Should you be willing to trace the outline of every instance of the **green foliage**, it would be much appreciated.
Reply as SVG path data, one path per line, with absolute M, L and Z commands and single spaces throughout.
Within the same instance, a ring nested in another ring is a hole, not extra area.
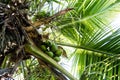
M 64 46 L 72 47 L 76 50 L 73 53 L 70 52 L 66 54 L 72 53 L 70 57 L 72 60 L 72 71 L 71 69 L 72 75 L 73 73 L 75 77 L 80 78 L 80 80 L 119 80 L 120 78 L 120 68 L 119 70 L 120 64 L 119 58 L 120 48 L 120 25 L 117 25 L 118 27 L 111 25 L 112 19 L 119 11 L 120 13 L 120 0 L 65 0 L 66 4 L 61 6 L 68 6 L 65 8 L 74 8 L 74 9 L 65 13 L 65 15 L 61 15 L 54 20 L 54 21 L 47 25 L 52 31 L 50 35 L 54 35 L 49 39 L 54 41 L 52 42 L 57 42 Z M 54 9 L 53 11 L 53 3 L 56 3 L 60 5 L 63 2 L 59 0 L 27 0 L 30 1 L 29 13 L 28 13 L 31 18 L 32 16 L 33 21 L 40 20 L 40 19 L 49 17 L 55 13 L 55 12 L 60 11 L 59 9 L 55 11 Z M 34 48 L 30 46 L 29 49 L 34 52 L 32 54 L 39 58 L 40 57 L 47 59 L 49 63 L 50 63 L 56 67 L 57 66 L 61 71 L 61 67 L 60 67 L 56 65 L 57 63 L 53 60 L 60 61 L 61 54 L 64 53 L 60 50 L 58 50 L 58 47 L 56 43 L 52 43 L 51 41 L 48 41 L 41 45 L 41 50 L 45 53 L 47 53 L 45 55 L 41 53 L 41 55 L 39 50 Z M 27 76 L 28 80 L 45 80 L 49 79 L 54 80 L 56 79 L 54 75 L 51 75 L 51 72 L 46 68 L 38 68 L 35 64 L 35 66 L 30 68 L 31 72 L 29 73 L 31 73 L 28 77 Z M 24 76 L 29 75 L 25 72 L 28 70 L 24 70 L 22 73 L 26 74 Z M 7 0 L 4 0 L 4 3 L 8 3 Z M 22 67 L 27 69 L 27 66 Z M 64 73 L 69 75 L 70 78 L 69 74 L 63 71 Z M 27 64 L 30 62 L 28 61 L 29 62 L 25 64 Z M 3 67 L 5 64 L 4 62 Z
M 39 20 L 43 18 L 46 18 L 50 16 L 50 13 L 49 12 L 41 11 L 36 13 L 35 13 L 32 19 L 34 21 Z
M 58 17 L 60 18 L 53 23 L 52 24 L 53 36 L 56 38 L 56 34 L 57 36 L 59 34 L 63 36 L 58 36 L 58 38 L 54 40 L 59 41 L 64 44 L 64 46 L 72 47 L 76 48 L 76 50 L 71 56 L 73 63 L 72 71 L 75 76 L 79 78 L 80 76 L 87 75 L 91 74 L 90 75 L 89 77 L 82 79 L 81 77 L 81 80 L 89 80 L 89 79 L 93 80 L 98 78 L 98 80 L 106 79 L 100 74 L 104 74 L 104 73 L 106 69 L 102 67 L 107 67 L 102 63 L 101 65 L 101 62 L 107 59 L 108 59 L 108 61 L 106 62 L 107 61 L 103 62 L 106 64 L 107 62 L 110 63 L 109 59 L 108 58 L 111 56 L 113 56 L 120 53 L 120 49 L 119 45 L 120 40 L 119 39 L 120 29 L 118 28 L 111 28 L 116 26 L 110 25 L 111 21 L 112 23 L 112 17 L 113 17 L 120 11 L 119 7 L 119 0 L 68 0 L 66 1 L 68 4 L 68 8 L 71 7 L 75 9 L 71 11 L 62 16 Z M 107 77 L 111 77 L 114 76 L 115 78 L 114 72 L 114 71 L 118 69 L 118 66 L 114 67 L 114 69 L 112 69 L 116 64 L 116 60 L 115 63 L 109 66 L 111 69 L 110 73 L 109 70 L 105 76 Z M 99 66 L 95 65 L 93 69 L 96 69 L 94 70 L 88 70 L 86 66 L 89 66 L 89 69 L 91 69 L 90 65 L 93 64 L 93 66 L 96 62 L 96 65 L 98 61 L 98 63 L 100 62 Z M 94 73 L 96 70 L 96 73 L 98 69 L 100 73 L 99 75 Z M 54 28 L 56 29 L 58 30 L 54 31 Z M 61 41 L 62 39 L 67 41 Z M 117 74 L 119 74 L 119 72 L 115 72 Z M 51 37 L 52 41 L 53 39 L 53 37 Z M 60 37 L 60 41 L 59 39 Z
M 45 65 L 40 64 L 42 65 L 39 65 L 37 60 L 34 59 L 36 58 L 31 58 L 33 59 L 29 59 L 23 62 L 21 65 L 20 69 L 18 70 L 17 75 L 14 76 L 18 76 L 19 74 L 18 73 L 22 73 L 25 77 L 23 78 L 26 80 L 50 80 L 48 79 L 52 80 L 56 80 L 57 78 L 58 77 L 54 74 L 53 73 L 49 68 L 44 66 Z M 22 69 L 25 68 L 27 69 Z
M 78 0 L 72 1 L 68 0 L 68 6 L 73 8 L 75 9 L 67 13 L 59 19 L 59 22 L 56 21 L 55 25 L 58 27 L 59 27 L 60 34 L 64 36 L 58 38 L 60 38 L 66 40 L 66 41 L 60 41 L 61 44 L 65 46 L 72 47 L 76 48 L 76 51 L 72 53 L 71 57 L 73 65 L 72 70 L 73 74 L 75 74 L 75 76 L 79 78 L 82 74 L 85 69 L 85 71 L 84 75 L 87 72 L 93 76 L 90 75 L 88 78 L 84 79 L 80 79 L 83 80 L 100 80 L 105 79 L 102 77 L 97 77 L 102 75 L 97 75 L 95 75 L 94 71 L 89 72 L 89 70 L 86 70 L 86 66 L 90 66 L 90 65 L 98 62 L 115 55 L 120 53 L 120 46 L 119 48 L 120 42 L 119 37 L 120 33 L 119 24 L 117 27 L 113 25 L 110 25 L 112 21 L 112 16 L 113 18 L 118 11 L 119 13 L 120 11 L 120 9 L 118 9 L 120 2 L 117 0 Z M 114 71 L 118 69 L 118 66 L 114 67 L 114 69 L 111 68 L 116 65 L 117 64 L 113 64 L 109 66 L 111 69 L 111 72 L 107 72 L 111 75 L 106 75 L 107 77 L 111 77 L 119 74 L 119 72 L 115 72 L 115 75 L 114 75 Z M 103 70 L 105 70 L 107 69 L 96 65 L 94 67 L 99 69 L 101 73 L 102 74 L 104 74 Z M 99 64 L 102 66 L 104 66 L 104 64 Z M 118 80 L 119 80 L 117 77 L 116 78 Z M 67 41 L 68 39 L 70 41 Z M 115 77 L 114 79 L 112 80 L 115 80 Z M 112 60 L 114 61 L 113 58 Z M 105 64 L 107 63 L 106 61 Z M 100 69 L 103 68 L 102 70 Z M 116 10 L 117 8 L 117 11 Z M 64 39 L 65 38 L 67 39 Z
M 83 80 L 96 80 L 97 77 L 97 80 L 119 80 L 120 76 L 119 75 L 119 70 L 120 62 L 119 64 L 120 59 L 119 61 L 119 55 L 114 55 L 116 56 L 109 57 L 103 60 L 104 61 L 97 62 L 87 66 L 84 71 L 83 74 L 82 74 L 80 79 Z
M 56 80 L 57 79 L 53 73 L 52 75 L 52 72 L 48 69 L 44 67 L 44 68 L 39 66 L 38 68 L 37 66 L 33 69 L 32 70 L 27 77 L 26 80 L 50 80 L 48 79 L 52 80 Z

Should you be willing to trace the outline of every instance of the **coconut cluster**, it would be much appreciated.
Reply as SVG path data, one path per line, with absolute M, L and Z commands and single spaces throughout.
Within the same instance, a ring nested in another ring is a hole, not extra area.
M 48 40 L 44 42 L 43 42 L 40 47 L 42 51 L 52 58 L 56 61 L 59 62 L 60 60 L 60 56 L 62 55 L 63 51 L 62 49 L 58 48 L 58 46 L 53 42 Z

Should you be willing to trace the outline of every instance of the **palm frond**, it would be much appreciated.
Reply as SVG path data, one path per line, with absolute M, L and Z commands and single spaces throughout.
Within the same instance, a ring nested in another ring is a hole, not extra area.
M 111 56 L 115 55 L 120 53 L 120 48 L 119 46 L 120 42 L 119 38 L 120 30 L 118 27 L 117 29 L 113 28 L 115 26 L 111 25 L 110 25 L 112 21 L 112 17 L 117 13 L 120 11 L 120 9 L 116 8 L 120 6 L 120 4 L 118 0 L 75 0 L 75 2 L 73 3 L 69 2 L 69 0 L 68 1 L 70 5 L 69 6 L 69 7 L 73 7 L 74 9 L 75 10 L 71 11 L 61 18 L 58 23 L 55 24 L 56 26 L 60 28 L 61 34 L 67 38 L 72 43 L 64 43 L 61 45 L 72 47 L 79 49 L 75 51 L 72 56 L 73 62 L 73 74 L 77 75 L 77 77 L 81 77 L 79 76 L 83 74 L 82 73 L 87 65 L 93 64 Z M 113 73 L 111 70 L 110 75 L 110 77 L 115 75 Z M 115 64 L 108 66 L 112 68 Z M 117 67 L 119 66 L 115 67 L 113 68 L 115 69 L 119 68 Z M 102 78 L 98 79 L 100 80 Z M 101 72 L 103 71 L 102 69 Z M 119 25 L 117 26 L 119 27 Z M 63 38 L 62 36 L 61 38 Z M 65 40 L 64 42 L 66 42 Z M 92 79 L 94 79 L 93 77 Z
M 105 80 L 103 79 L 111 80 L 111 79 L 115 80 L 119 80 L 120 79 L 119 72 L 119 65 L 120 67 L 119 59 L 119 55 L 115 55 L 117 56 L 113 56 L 105 59 L 106 60 L 100 61 L 98 62 L 90 65 L 85 68 L 85 70 L 82 75 L 80 79 L 80 80 L 84 80 L 82 79 L 87 80 L 92 80 L 90 79 L 95 80 L 96 78 L 96 76 L 98 80 Z

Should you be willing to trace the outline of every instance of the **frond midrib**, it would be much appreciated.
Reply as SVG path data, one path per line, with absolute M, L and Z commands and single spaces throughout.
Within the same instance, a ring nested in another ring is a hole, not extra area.
M 58 46 L 59 45 L 70 47 L 74 47 L 73 48 L 86 50 L 96 52 L 102 54 L 104 54 L 108 56 L 113 56 L 114 53 L 109 52 L 105 51 L 103 51 L 91 48 L 85 46 L 79 45 L 81 46 L 77 45 L 70 44 L 62 43 L 58 43 L 57 41 Z

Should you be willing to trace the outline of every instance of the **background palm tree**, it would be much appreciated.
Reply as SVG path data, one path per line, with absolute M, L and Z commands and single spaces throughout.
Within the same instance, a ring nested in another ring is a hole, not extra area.
M 24 74 L 24 78 L 30 80 L 38 80 L 42 79 L 47 80 L 45 79 L 55 80 L 56 78 L 61 80 L 66 79 L 62 74 L 65 74 L 68 78 L 72 80 L 77 80 L 63 68 L 55 61 L 50 57 L 45 54 L 45 53 L 40 46 L 44 41 L 48 40 L 53 42 L 61 47 L 64 53 L 62 57 L 62 58 L 67 56 L 72 62 L 72 68 L 71 72 L 77 79 L 84 80 L 119 80 L 120 78 L 119 59 L 120 45 L 119 47 L 120 41 L 120 32 L 119 25 L 112 25 L 113 19 L 119 12 L 120 3 L 119 0 L 63 0 L 65 1 L 57 0 L 25 0 L 29 4 L 24 4 L 26 5 L 30 4 L 27 14 L 29 17 L 29 19 L 23 19 L 27 17 L 24 17 L 21 19 L 26 20 L 31 20 L 31 24 L 26 25 L 31 29 L 29 33 L 29 31 L 26 27 L 24 28 L 27 34 L 28 34 L 27 41 L 25 44 L 25 54 L 27 55 L 30 53 L 31 58 L 26 59 L 22 62 L 20 58 L 20 64 L 19 69 L 17 73 L 22 73 Z M 11 58 L 11 53 L 10 55 L 6 55 L 1 64 L 1 67 L 4 68 L 9 67 L 13 64 L 12 61 L 7 61 L 10 59 L 17 58 L 19 57 L 13 56 Z M 6 4 L 15 5 L 14 0 L 12 4 L 11 1 L 3 1 L 1 0 L 2 3 Z M 39 27 L 37 26 L 41 26 L 39 29 L 39 37 L 37 31 L 33 29 Z M 64 47 L 64 46 L 71 47 L 68 52 Z M 31 32 L 36 35 L 38 36 L 36 37 L 31 37 Z M 70 49 L 74 49 L 74 52 L 70 53 Z M 21 10 L 21 6 L 17 8 Z M 22 11 L 25 11 L 24 7 Z M 15 43 L 19 44 L 19 41 Z M 56 69 L 60 71 L 60 72 L 56 71 Z M 12 53 L 12 55 L 16 55 L 14 54 Z M 55 8 L 53 7 L 58 6 Z M 4 31 L 4 29 L 1 30 Z M 1 41 L 3 40 L 2 38 Z M 39 70 L 37 69 L 40 68 Z

